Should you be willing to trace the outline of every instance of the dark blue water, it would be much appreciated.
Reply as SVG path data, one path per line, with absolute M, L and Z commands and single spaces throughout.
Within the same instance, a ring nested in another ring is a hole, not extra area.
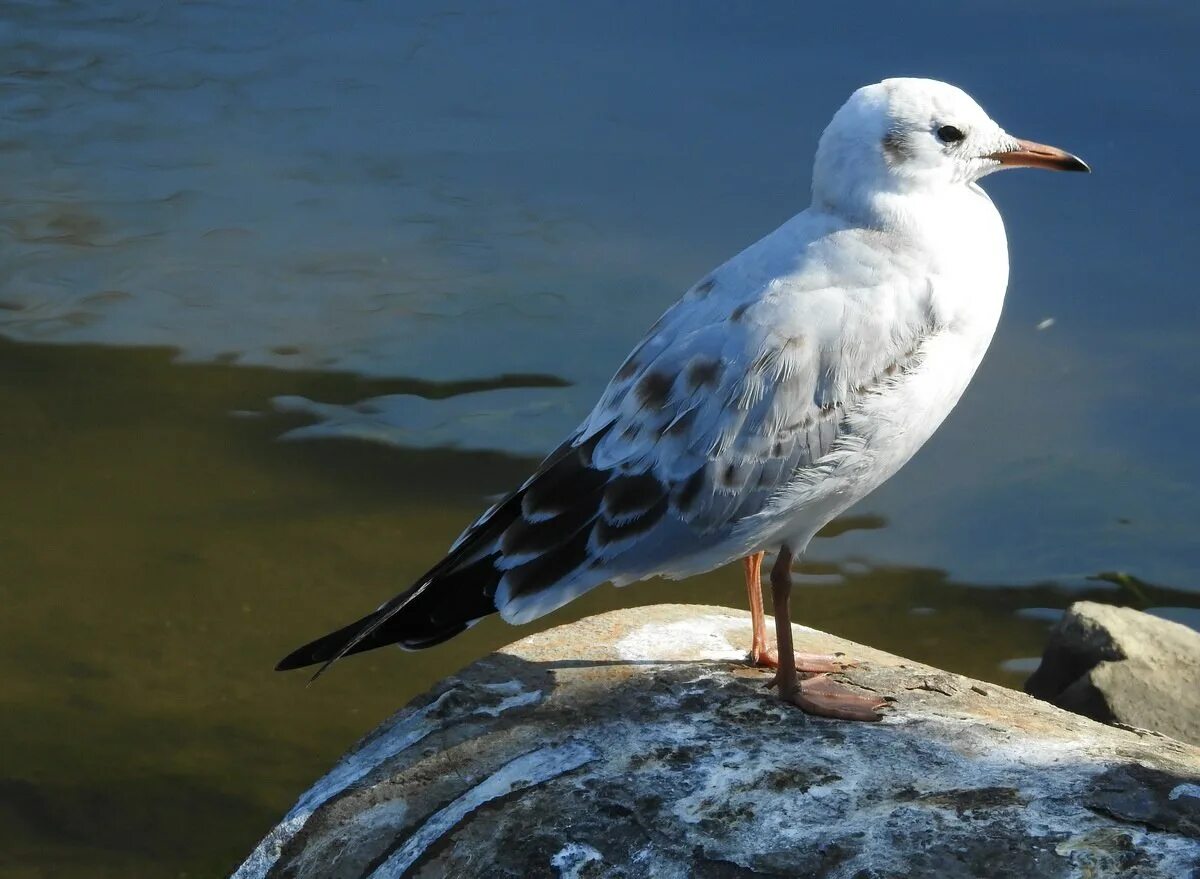
M 0 433 L 8 498 L 0 509 L 6 675 L 0 682 L 0 794 L 18 820 L 0 875 L 75 875 L 81 862 L 108 876 L 218 871 L 232 863 L 340 748 L 430 681 L 516 633 L 498 626 L 410 662 L 386 655 L 311 693 L 263 672 L 280 652 L 382 599 L 429 563 L 490 494 L 505 489 L 585 414 L 624 353 L 687 285 L 806 205 L 813 148 L 829 116 L 856 86 L 895 74 L 942 78 L 966 88 L 1012 134 L 1069 148 L 1093 164 L 1092 176 L 1009 173 L 985 181 L 1007 222 L 1013 263 L 1009 300 L 994 345 L 963 403 L 920 456 L 856 512 L 878 518 L 812 547 L 827 589 L 809 621 L 883 643 L 897 615 L 916 609 L 911 636 L 879 645 L 1012 684 L 1046 626 L 1029 607 L 1060 607 L 1091 589 L 1183 619 L 1199 603 L 1200 317 L 1195 278 L 1200 15 L 1192 3 L 865 4 L 417 3 L 117 3 L 12 3 L 0 13 L 0 335 Z M 683 586 L 597 593 L 587 610 L 678 597 L 738 603 L 735 574 Z M 194 787 L 213 818 L 198 830 L 179 792 Z M 62 757 L 79 729 L 91 730 L 76 762 Z M 1103 572 L 1128 573 L 1115 587 L 1086 579 Z M 350 436 L 398 444 L 399 451 L 349 441 Z

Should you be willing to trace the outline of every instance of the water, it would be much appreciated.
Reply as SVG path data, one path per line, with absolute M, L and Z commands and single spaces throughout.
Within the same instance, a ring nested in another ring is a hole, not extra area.
M 0 596 L 0 876 L 210 876 L 227 872 L 308 784 L 356 738 L 431 682 L 519 633 L 494 620 L 431 652 L 354 659 L 313 688 L 269 670 L 282 653 L 406 586 L 492 495 L 511 487 L 586 411 L 626 349 L 687 284 L 803 206 L 816 134 L 852 88 L 885 75 L 924 74 L 961 83 L 1015 133 L 1080 152 L 1097 170 L 1090 178 L 1014 172 L 987 184 L 1007 219 L 1014 266 L 1008 306 L 994 346 L 963 404 L 910 467 L 814 545 L 795 616 L 819 627 L 998 683 L 1019 684 L 1057 611 L 1081 596 L 1141 607 L 1196 626 L 1200 607 L 1196 435 L 1200 420 L 1192 208 L 1200 194 L 1194 159 L 1200 16 L 1188 2 L 1011 4 L 979 14 L 952 4 L 878 4 L 875 14 L 789 5 L 294 3 L 287 9 L 221 2 L 169 4 L 116 0 L 106 4 L 9 4 L 0 15 Z M 598 590 L 545 622 L 656 600 L 742 604 L 737 571 L 684 582 Z

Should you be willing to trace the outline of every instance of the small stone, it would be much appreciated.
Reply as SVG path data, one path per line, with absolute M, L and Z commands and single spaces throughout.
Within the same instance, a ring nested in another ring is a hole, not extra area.
M 1066 612 L 1052 630 L 1041 663 L 1024 685 L 1031 695 L 1096 720 L 1158 731 L 1182 741 L 1200 745 L 1200 633 L 1183 625 L 1135 610 L 1079 601 Z

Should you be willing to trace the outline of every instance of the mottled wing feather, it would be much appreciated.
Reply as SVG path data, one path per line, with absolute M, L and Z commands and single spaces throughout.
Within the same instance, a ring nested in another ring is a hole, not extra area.
M 624 363 L 579 429 L 518 489 L 487 511 L 460 536 L 447 556 L 411 588 L 363 620 L 295 652 L 281 667 L 321 661 L 393 641 L 419 648 L 451 636 L 494 608 L 512 623 L 537 618 L 607 579 L 621 584 L 659 573 L 676 574 L 719 563 L 730 546 L 743 547 L 748 528 L 765 539 L 790 511 L 777 507 L 783 492 L 837 458 L 837 452 L 861 440 L 849 432 L 847 415 L 868 395 L 885 390 L 893 374 L 932 332 L 929 285 L 918 268 L 878 254 L 889 242 L 868 231 L 824 228 L 825 220 L 801 216 L 734 258 L 668 310 Z
M 667 570 L 680 556 L 726 537 L 742 521 L 761 512 L 799 473 L 827 458 L 844 433 L 845 404 L 856 395 L 874 392 L 899 350 L 912 350 L 923 330 L 918 320 L 900 339 L 881 334 L 874 342 L 879 351 L 860 358 L 861 369 L 831 362 L 840 350 L 836 324 L 825 323 L 833 339 L 772 319 L 780 313 L 769 298 L 735 302 L 714 297 L 708 309 L 686 299 L 667 313 L 619 370 L 572 441 L 578 453 L 542 470 L 524 486 L 519 515 L 500 536 L 498 567 L 504 572 L 497 591 L 497 607 L 513 622 L 538 616 L 603 580 L 630 581 Z

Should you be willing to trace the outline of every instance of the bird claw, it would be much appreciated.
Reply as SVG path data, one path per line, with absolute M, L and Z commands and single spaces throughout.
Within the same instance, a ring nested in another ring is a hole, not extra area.
M 886 699 L 876 696 L 867 696 L 833 680 L 824 673 L 801 681 L 791 694 L 781 694 L 781 698 L 799 707 L 807 714 L 836 719 L 869 722 L 876 722 L 882 719 L 881 709 L 887 705 Z

